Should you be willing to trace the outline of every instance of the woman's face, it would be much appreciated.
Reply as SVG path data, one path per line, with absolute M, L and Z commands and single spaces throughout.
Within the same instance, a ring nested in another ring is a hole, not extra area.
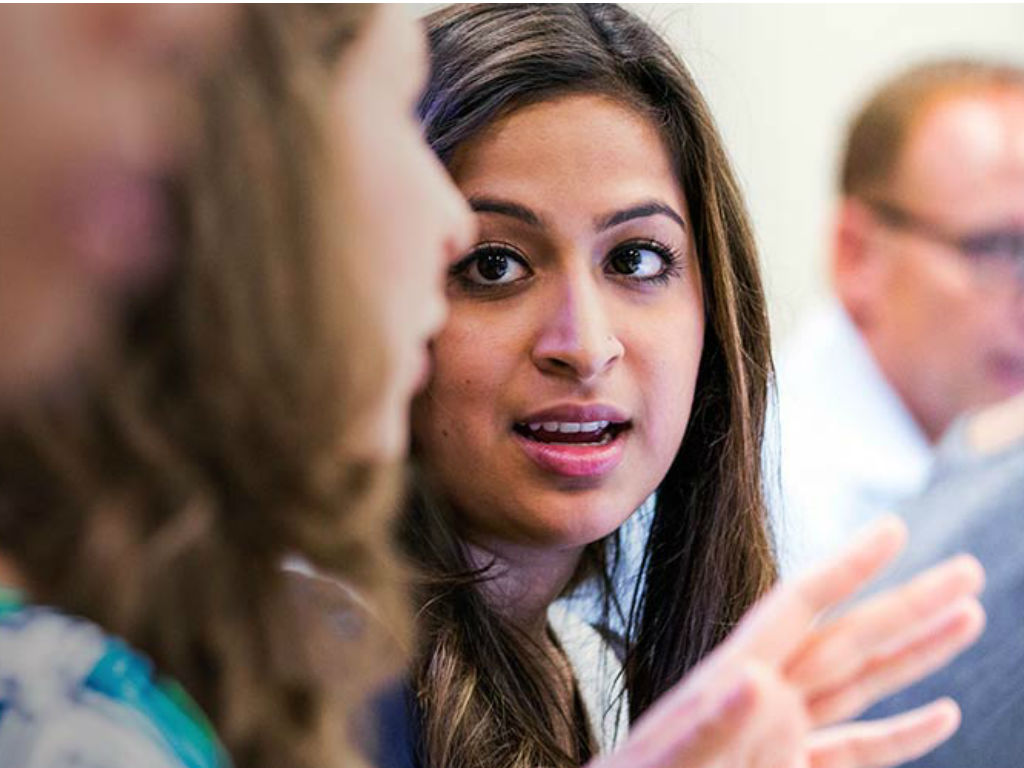
M 414 406 L 414 435 L 428 473 L 457 508 L 465 538 L 494 552 L 506 545 L 566 549 L 582 546 L 613 532 L 660 483 L 680 446 L 689 415 L 702 347 L 705 314 L 687 204 L 655 126 L 644 115 L 598 95 L 571 95 L 519 109 L 458 149 L 451 172 L 476 214 L 480 232 L 476 243 L 448 272 L 449 319 L 434 346 L 434 376 Z
M 428 369 L 428 340 L 439 330 L 447 311 L 443 286 L 449 262 L 470 245 L 474 218 L 448 175 L 424 141 L 414 108 L 428 71 L 423 33 L 402 8 L 382 5 L 373 11 L 340 63 L 334 102 L 332 141 L 340 183 L 337 214 L 334 218 L 347 256 L 345 288 L 362 292 L 362 306 L 375 306 L 374 318 L 387 359 L 387 374 L 381 384 L 380 407 L 348 430 L 368 457 L 398 458 L 408 446 L 409 402 L 415 390 L 424 384 Z

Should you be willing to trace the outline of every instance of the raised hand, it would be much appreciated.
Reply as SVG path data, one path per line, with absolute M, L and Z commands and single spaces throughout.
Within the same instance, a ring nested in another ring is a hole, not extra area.
M 947 560 L 900 586 L 864 600 L 833 617 L 830 612 L 861 588 L 900 552 L 907 534 L 900 520 L 890 516 L 871 526 L 845 554 L 803 577 L 777 587 L 759 601 L 725 642 L 645 714 L 621 749 L 594 762 L 590 768 L 868 768 L 897 765 L 928 752 L 952 734 L 959 725 L 959 710 L 952 700 L 940 700 L 905 714 L 868 723 L 846 723 L 873 703 L 940 668 L 978 637 L 984 625 L 984 613 L 976 598 L 983 584 L 983 571 L 974 557 L 962 556 Z

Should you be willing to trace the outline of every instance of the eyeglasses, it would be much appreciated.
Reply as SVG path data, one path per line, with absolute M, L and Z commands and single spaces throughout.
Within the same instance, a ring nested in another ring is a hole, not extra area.
M 939 225 L 892 202 L 873 199 L 863 201 L 890 227 L 907 231 L 952 249 L 965 258 L 978 278 L 987 284 L 1003 284 L 1013 279 L 1020 286 L 1024 287 L 1024 226 L 1017 228 L 999 228 L 970 232 L 963 235 L 952 234 Z

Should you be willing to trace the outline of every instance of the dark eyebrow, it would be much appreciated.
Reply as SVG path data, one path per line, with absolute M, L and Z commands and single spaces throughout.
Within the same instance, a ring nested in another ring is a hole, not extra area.
M 528 208 L 519 204 L 496 198 L 471 196 L 467 199 L 472 210 L 479 213 L 493 213 L 514 218 L 534 227 L 543 228 L 544 224 L 542 220 L 538 215 Z
M 669 206 L 661 202 L 652 200 L 618 211 L 598 219 L 595 224 L 598 231 L 603 231 L 631 220 L 657 215 L 663 215 L 675 221 L 685 233 L 687 229 L 684 219 L 674 210 Z

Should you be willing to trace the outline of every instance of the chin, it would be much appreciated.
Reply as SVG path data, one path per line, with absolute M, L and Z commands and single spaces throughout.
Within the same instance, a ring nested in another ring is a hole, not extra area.
M 636 509 L 626 500 L 617 500 L 613 498 L 602 498 L 588 499 L 559 493 L 563 497 L 543 509 L 537 511 L 536 519 L 545 521 L 537 527 L 539 539 L 561 547 L 583 547 L 603 539 L 618 530 Z
M 391 463 L 401 461 L 408 455 L 410 436 L 407 419 L 403 410 L 396 406 L 386 407 L 382 404 L 376 414 L 366 414 L 362 421 L 350 428 L 347 444 L 352 447 L 350 453 L 358 460 L 380 463 Z
M 382 436 L 379 450 L 376 458 L 383 463 L 392 463 L 401 461 L 408 455 L 410 443 L 410 437 L 404 420 L 394 424 L 390 430 L 386 430 L 387 434 Z

